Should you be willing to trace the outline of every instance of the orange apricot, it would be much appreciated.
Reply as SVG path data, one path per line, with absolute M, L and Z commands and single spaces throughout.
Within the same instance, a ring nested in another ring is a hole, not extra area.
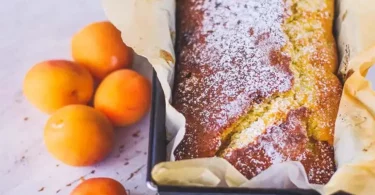
M 23 91 L 26 98 L 35 106 L 44 112 L 51 113 L 64 106 L 72 104 L 85 104 L 89 102 L 93 93 L 93 79 L 87 70 L 71 61 L 63 60 L 49 60 L 37 64 L 28 71 L 24 79 L 23 86 Z
M 92 178 L 84 181 L 80 184 L 72 191 L 70 195 L 127 195 L 127 193 L 125 189 L 122 184 L 115 180 L 114 179 L 101 177 L 102 178 Z
M 133 60 L 133 50 L 126 46 L 123 42 L 121 36 L 121 32 L 111 23 L 107 21 L 93 23 L 85 27 L 73 36 L 71 46 L 72 52 L 72 56 L 75 62 L 84 66 L 91 72 L 93 76 L 99 79 L 103 79 L 107 75 L 112 72 L 124 68 L 129 68 Z
M 134 71 L 130 70 L 119 70 L 112 73 L 105 78 L 99 86 L 95 94 L 94 101 L 94 107 L 106 115 L 115 126 L 127 126 L 138 122 L 147 112 L 149 110 L 151 98 L 151 87 L 150 83 L 146 78 Z
M 110 153 L 114 143 L 114 132 L 113 127 L 109 120 L 101 113 L 93 108 L 83 105 L 69 105 L 58 110 L 50 117 L 45 126 L 44 131 L 44 140 L 48 151 L 56 158 L 66 164 L 73 166 L 87 166 L 92 165 L 102 160 Z

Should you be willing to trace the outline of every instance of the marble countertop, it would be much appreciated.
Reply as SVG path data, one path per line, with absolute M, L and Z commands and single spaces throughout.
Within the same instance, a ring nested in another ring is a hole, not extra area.
M 49 59 L 70 59 L 70 41 L 73 34 L 89 23 L 106 19 L 99 0 L 68 0 L 62 1 L 22 0 L 4 1 L 0 7 L 0 54 L 1 58 L 0 67 L 0 140 L 0 195 L 12 195 L 31 194 L 50 195 L 57 194 L 66 195 L 70 193 L 72 189 L 80 183 L 81 178 L 102 177 L 110 177 L 118 180 L 130 191 L 130 195 L 151 194 L 156 194 L 146 188 L 145 178 L 147 157 L 149 118 L 145 117 L 139 124 L 123 129 L 118 129 L 116 145 L 110 156 L 104 161 L 94 166 L 79 168 L 67 166 L 51 157 L 46 151 L 43 141 L 43 127 L 49 115 L 40 112 L 26 101 L 22 93 L 22 84 L 24 76 L 30 67 L 38 62 Z

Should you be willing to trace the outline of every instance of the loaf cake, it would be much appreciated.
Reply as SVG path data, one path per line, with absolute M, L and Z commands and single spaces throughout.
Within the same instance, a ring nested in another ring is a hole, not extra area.
M 239 1 L 219 0 L 177 0 L 177 32 L 176 51 L 177 61 L 175 83 L 173 95 L 173 106 L 186 117 L 186 134 L 174 152 L 176 160 L 218 156 L 227 160 L 244 175 L 250 179 L 274 164 L 289 161 L 300 161 L 306 169 L 310 183 L 321 184 L 327 183 L 335 170 L 333 147 L 333 133 L 342 87 L 335 74 L 337 63 L 335 42 L 332 31 L 334 12 L 334 0 L 243 0 Z

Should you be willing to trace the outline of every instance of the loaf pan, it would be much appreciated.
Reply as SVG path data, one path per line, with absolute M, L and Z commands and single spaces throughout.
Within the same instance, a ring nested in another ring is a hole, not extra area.
M 156 72 L 154 70 L 152 78 L 152 105 L 150 117 L 149 142 L 148 154 L 147 173 L 146 180 L 148 188 L 157 192 L 161 195 L 207 195 L 248 195 L 318 195 L 320 194 L 313 190 L 295 189 L 260 189 L 238 188 L 222 188 L 216 187 L 212 188 L 206 187 L 191 187 L 175 186 L 159 185 L 152 179 L 151 172 L 153 167 L 157 164 L 161 162 L 167 161 L 166 156 L 166 148 L 167 144 L 165 122 L 166 112 L 166 108 L 164 94 L 159 81 L 156 76 Z M 336 195 L 346 195 L 349 193 L 339 192 Z

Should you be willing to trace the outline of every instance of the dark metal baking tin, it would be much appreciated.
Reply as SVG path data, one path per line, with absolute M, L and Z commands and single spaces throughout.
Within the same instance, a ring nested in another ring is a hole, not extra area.
M 166 148 L 167 144 L 166 135 L 165 120 L 166 110 L 164 94 L 159 81 L 156 76 L 156 72 L 154 70 L 152 81 L 153 88 L 152 97 L 152 105 L 150 118 L 149 143 L 148 155 L 147 174 L 146 181 L 147 179 L 147 186 L 151 189 L 157 191 L 161 195 L 172 195 L 176 194 L 183 195 L 203 195 L 207 194 L 212 195 L 226 195 L 230 194 L 235 195 L 302 195 L 319 195 L 316 191 L 311 190 L 295 189 L 286 190 L 284 189 L 260 189 L 238 188 L 222 188 L 216 187 L 212 188 L 206 187 L 193 187 L 173 186 L 159 185 L 152 179 L 151 172 L 153 167 L 157 164 L 161 162 L 167 161 L 166 156 Z M 343 195 L 348 193 L 339 192 L 338 194 Z

